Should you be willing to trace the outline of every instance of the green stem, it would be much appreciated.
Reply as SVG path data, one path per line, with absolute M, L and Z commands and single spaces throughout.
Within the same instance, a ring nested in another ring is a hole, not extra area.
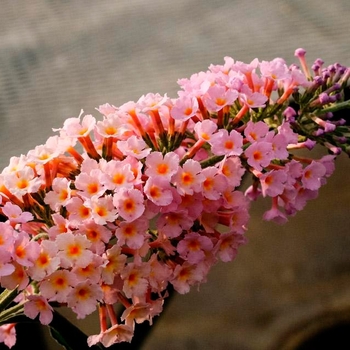
M 13 318 L 17 316 L 22 315 L 24 311 L 24 305 L 23 303 L 21 304 L 17 304 L 5 310 L 0 313 L 0 325 L 4 324 L 9 323 L 8 321 Z
M 41 240 L 39 239 L 43 239 L 45 240 L 49 238 L 48 234 L 45 232 L 41 233 L 40 233 L 35 236 L 34 236 L 33 240 L 36 241 Z
M 327 108 L 322 109 L 315 112 L 314 113 L 316 116 L 324 114 L 330 112 L 335 112 L 343 109 L 350 108 L 350 100 L 348 100 L 336 104 Z
M 200 162 L 202 169 L 203 169 L 210 166 L 214 165 L 224 159 L 224 156 L 222 155 L 220 156 L 213 156 L 205 160 Z
M 17 288 L 13 290 L 11 290 L 5 289 L 0 295 L 0 313 L 4 310 L 5 310 L 8 305 L 17 297 L 18 293 Z

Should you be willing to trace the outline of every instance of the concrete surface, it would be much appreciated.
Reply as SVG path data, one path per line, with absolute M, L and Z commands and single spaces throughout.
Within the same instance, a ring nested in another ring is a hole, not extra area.
M 5 166 L 10 156 L 23 153 L 46 140 L 51 134 L 51 127 L 60 127 L 64 119 L 78 115 L 81 108 L 90 113 L 99 105 L 107 102 L 117 105 L 137 98 L 148 92 L 157 92 L 175 96 L 177 89 L 176 80 L 206 69 L 210 63 L 221 63 L 226 55 L 242 61 L 250 61 L 256 57 L 266 60 L 279 56 L 292 63 L 294 50 L 300 46 L 306 49 L 309 62 L 321 56 L 328 64 L 338 61 L 350 66 L 349 44 L 350 6 L 348 1 L 335 0 L 331 2 L 293 0 L 289 1 L 177 0 L 144 0 L 92 1 L 15 0 L 2 2 L 0 10 L 0 131 L 1 167 Z M 317 320 L 326 312 L 335 313 L 350 308 L 350 208 L 350 160 L 342 155 L 338 160 L 336 173 L 322 190 L 318 199 L 308 204 L 307 208 L 282 227 L 261 221 L 261 215 L 268 204 L 261 202 L 255 203 L 248 233 L 249 244 L 241 248 L 237 260 L 230 264 L 218 264 L 209 275 L 207 284 L 187 295 L 174 298 L 142 350 L 230 349 L 237 350 L 263 350 L 286 347 L 290 340 L 286 335 L 295 333 L 294 329 L 308 320 Z M 92 315 L 84 323 L 84 329 L 95 329 L 96 321 Z M 51 343 L 47 349 L 57 349 Z

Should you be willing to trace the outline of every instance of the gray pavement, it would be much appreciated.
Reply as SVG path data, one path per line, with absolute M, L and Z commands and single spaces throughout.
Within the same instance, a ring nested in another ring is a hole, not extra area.
M 169 1 L 165 0 L 91 1 L 14 0 L 1 2 L 0 15 L 0 147 L 1 151 L 0 166 L 5 166 L 10 156 L 23 153 L 46 140 L 52 134 L 51 127 L 60 127 L 64 119 L 78 115 L 81 108 L 90 113 L 94 113 L 94 108 L 106 102 L 118 105 L 137 98 L 148 92 L 166 93 L 170 96 L 176 96 L 178 79 L 207 68 L 210 63 L 221 63 L 226 55 L 242 61 L 250 61 L 256 57 L 266 60 L 279 56 L 292 63 L 294 50 L 299 47 L 305 48 L 310 63 L 319 56 L 329 64 L 337 61 L 349 66 L 350 3 L 346 0 L 323 1 L 309 0 L 276 1 L 188 0 Z M 230 349 L 237 350 L 269 350 L 276 344 L 280 350 L 299 335 L 293 330 L 307 320 L 319 320 L 325 312 L 337 315 L 350 308 L 350 208 L 350 160 L 343 156 L 338 160 L 336 172 L 318 198 L 283 227 L 261 221 L 261 215 L 267 205 L 262 202 L 255 203 L 248 233 L 249 244 L 241 249 L 235 263 L 217 265 L 210 274 L 206 284 L 186 295 L 175 297 L 142 350 Z M 83 322 L 84 330 L 96 330 L 96 319 L 92 316 Z M 57 349 L 52 343 L 47 349 Z

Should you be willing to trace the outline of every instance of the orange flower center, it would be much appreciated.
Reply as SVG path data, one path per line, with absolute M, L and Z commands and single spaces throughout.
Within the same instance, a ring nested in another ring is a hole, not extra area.
M 114 183 L 119 185 L 124 183 L 125 179 L 125 176 L 123 174 L 119 173 L 117 175 L 116 173 L 113 177 L 113 181 Z
M 253 153 L 253 157 L 255 161 L 260 160 L 262 159 L 262 155 L 260 151 L 256 151 Z
M 133 200 L 129 199 L 130 200 L 126 200 L 124 204 L 124 208 L 126 211 L 130 211 L 129 212 L 134 210 L 135 208 L 135 204 Z
M 24 189 L 28 187 L 29 183 L 26 179 L 19 179 L 21 180 L 17 181 L 17 187 L 20 189 Z
M 71 245 L 68 250 L 69 255 L 74 256 L 79 255 L 81 251 L 80 247 L 77 245 Z
M 160 197 L 161 192 L 158 187 L 154 186 L 152 186 L 150 190 L 150 194 L 153 198 L 157 198 Z
M 158 173 L 163 175 L 167 173 L 169 168 L 168 165 L 163 163 L 164 164 L 159 164 L 157 167 L 157 171 Z
M 182 175 L 182 182 L 187 185 L 191 184 L 193 181 L 193 175 L 191 173 L 185 172 Z
M 98 190 L 98 185 L 95 183 L 91 183 L 93 184 L 89 184 L 87 188 L 88 193 L 91 194 L 95 194 Z
M 229 140 L 225 142 L 225 148 L 228 149 L 233 149 L 234 145 L 233 141 Z

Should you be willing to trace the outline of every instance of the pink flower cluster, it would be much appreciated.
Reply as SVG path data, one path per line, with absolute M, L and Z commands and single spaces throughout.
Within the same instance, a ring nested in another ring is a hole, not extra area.
M 235 259 L 238 247 L 246 241 L 244 235 L 248 221 L 250 202 L 260 195 L 271 198 L 271 209 L 264 214 L 265 219 L 282 223 L 304 207 L 308 200 L 316 197 L 319 188 L 333 172 L 335 155 L 327 155 L 317 160 L 293 155 L 293 149 L 311 149 L 321 136 L 332 132 L 345 124 L 338 121 L 324 120 L 321 110 L 331 106 L 337 101 L 326 99 L 343 90 L 349 75 L 346 69 L 337 79 L 338 89 L 326 85 L 301 106 L 306 112 L 296 110 L 289 105 L 291 96 L 297 93 L 304 96 L 314 89 L 316 78 L 311 79 L 308 72 L 277 58 L 269 62 L 255 60 L 248 64 L 226 57 L 223 65 L 210 65 L 209 70 L 178 81 L 182 89 L 176 99 L 151 93 L 143 96 L 136 102 L 129 102 L 119 107 L 106 104 L 98 107 L 103 119 L 98 121 L 90 114 L 66 120 L 58 135 L 20 157 L 13 157 L 0 175 L 1 213 L 4 219 L 0 226 L 0 283 L 3 288 L 18 291 L 17 300 L 27 318 L 38 318 L 42 324 L 49 324 L 53 316 L 52 303 L 66 305 L 81 319 L 99 308 L 101 332 L 88 338 L 89 346 L 100 342 L 107 347 L 117 342 L 131 341 L 135 324 L 147 321 L 160 314 L 169 283 L 181 294 L 188 292 L 192 286 L 205 282 L 208 271 L 219 260 L 226 262 Z M 13 344 L 14 328 L 1 326 L 0 338 L 9 345 Z M 245 173 L 253 174 L 253 184 L 244 190 L 239 187 Z M 116 314 L 114 304 L 122 304 L 125 310 L 120 319 Z

